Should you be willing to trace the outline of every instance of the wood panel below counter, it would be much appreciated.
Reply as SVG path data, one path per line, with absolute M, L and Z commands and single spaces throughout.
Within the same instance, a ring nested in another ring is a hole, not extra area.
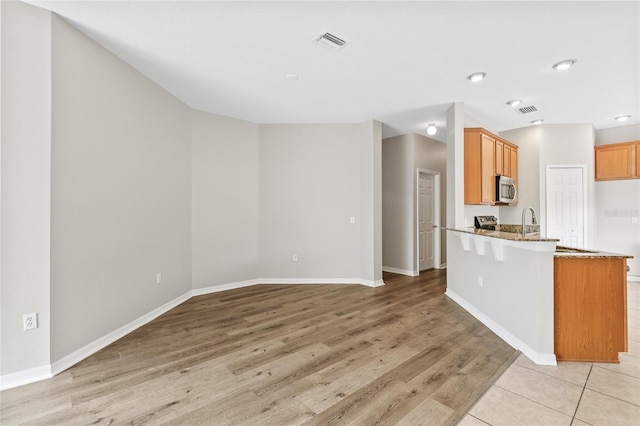
M 618 353 L 627 351 L 626 270 L 626 259 L 618 257 L 591 258 L 579 257 L 554 257 L 554 346 L 557 360 L 570 361 L 618 362 Z

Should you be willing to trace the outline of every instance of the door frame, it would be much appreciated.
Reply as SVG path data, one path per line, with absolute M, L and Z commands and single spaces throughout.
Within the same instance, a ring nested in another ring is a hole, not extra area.
M 549 193 L 548 189 L 549 181 L 549 174 L 552 169 L 580 169 L 582 172 L 582 192 L 583 230 L 583 247 L 588 247 L 588 224 L 587 219 L 588 215 L 587 208 L 588 204 L 587 199 L 588 192 L 587 187 L 587 166 L 584 164 L 561 164 L 559 165 L 546 165 L 545 176 L 544 198 L 545 206 L 545 210 L 544 235 L 547 236 L 547 218 L 549 215 Z
M 419 204 L 418 200 L 419 196 L 419 182 L 420 174 L 434 175 L 434 222 L 437 228 L 437 232 L 434 233 L 434 269 L 442 269 L 441 260 L 441 231 L 440 227 L 441 193 L 441 186 L 440 181 L 441 177 L 440 172 L 419 168 L 416 169 L 415 186 L 415 215 L 414 219 L 415 239 L 415 270 L 417 276 L 420 272 L 419 251 L 419 226 L 418 222 L 419 214 Z

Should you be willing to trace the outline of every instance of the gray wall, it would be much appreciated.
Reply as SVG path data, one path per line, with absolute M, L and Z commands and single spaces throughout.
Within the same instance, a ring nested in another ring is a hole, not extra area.
M 446 217 L 447 183 L 447 175 L 446 171 L 447 163 L 447 145 L 438 141 L 415 133 L 414 138 L 414 171 L 419 168 L 440 172 L 440 226 L 444 226 Z M 446 264 L 446 230 L 440 228 L 440 239 L 441 245 L 440 249 L 441 257 L 441 264 Z M 414 212 L 416 209 L 417 204 L 416 191 L 416 179 L 414 174 L 413 181 L 413 188 Z M 417 218 L 414 217 L 413 224 L 413 234 L 416 235 L 417 231 Z M 414 237 L 414 251 L 417 252 L 416 240 Z M 414 263 L 416 257 L 414 254 Z M 419 265 L 416 264 L 416 270 Z
M 416 237 L 417 227 L 416 208 L 417 204 L 416 187 L 416 174 L 418 168 L 440 172 L 441 194 L 440 226 L 445 226 L 446 220 L 447 185 L 446 160 L 447 144 L 416 134 L 409 134 L 383 140 L 382 178 L 383 184 L 383 264 L 386 269 L 401 271 L 407 274 L 415 274 L 418 270 L 416 257 L 417 249 Z M 441 264 L 446 264 L 446 231 L 441 229 Z
M 261 125 L 260 130 L 259 180 L 260 238 L 261 277 L 266 278 L 353 278 L 360 277 L 361 235 L 360 222 L 362 218 L 360 203 L 361 197 L 360 162 L 362 137 L 360 125 Z M 294 254 L 298 255 L 298 262 L 291 262 Z M 350 217 L 355 217 L 356 223 L 350 224 Z
M 59 18 L 54 16 L 52 23 L 52 190 L 51 237 L 51 356 L 55 361 L 183 294 L 191 289 L 191 150 L 190 109 L 165 91 Z M 162 284 L 156 284 L 156 273 L 162 273 Z
M 413 135 L 409 134 L 382 140 L 382 178 L 383 262 L 384 268 L 390 268 L 403 271 L 408 275 L 416 272 L 415 263 L 414 247 L 415 235 L 413 231 L 413 224 L 415 213 L 413 206 L 414 171 L 413 162 Z
M 192 272 L 193 288 L 200 288 L 243 281 L 259 277 L 259 253 L 258 154 L 258 125 L 248 122 L 197 111 L 192 111 Z
M 634 259 L 628 259 L 627 263 L 631 268 L 630 274 L 640 280 L 640 223 L 631 223 L 632 216 L 640 219 L 640 179 L 632 180 L 602 181 L 595 182 L 596 203 L 595 224 L 596 232 L 594 246 L 599 249 L 626 254 L 633 255 Z M 629 141 L 640 140 L 640 125 L 637 124 L 596 131 L 596 146 Z
M 1 6 L 1 60 L 2 64 L 1 129 L 1 258 L 0 312 L 1 332 L 0 374 L 4 375 L 26 369 L 49 366 L 49 339 L 50 203 L 51 141 L 51 69 L 50 65 L 51 47 L 51 13 L 22 3 L 2 1 Z M 26 331 L 22 330 L 22 314 L 38 312 L 39 329 Z

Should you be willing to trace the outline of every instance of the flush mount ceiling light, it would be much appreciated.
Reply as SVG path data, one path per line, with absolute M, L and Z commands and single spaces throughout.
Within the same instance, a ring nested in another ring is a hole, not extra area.
M 532 121 L 531 120 L 531 124 L 536 125 L 540 124 L 545 120 L 541 119 L 537 119 Z
M 631 118 L 631 115 L 621 115 L 623 116 L 619 116 L 615 117 L 615 120 L 622 122 L 624 122 Z
M 478 82 L 482 80 L 486 77 L 487 74 L 484 72 L 477 72 L 468 76 L 467 79 L 473 82 Z
M 299 76 L 296 74 L 290 73 L 285 76 L 285 79 L 288 81 L 295 81 L 299 79 Z
M 437 128 L 434 123 L 430 123 L 427 127 L 427 134 L 431 136 L 435 135 L 437 132 Z
M 518 99 L 515 99 L 508 101 L 506 104 L 512 107 L 516 107 L 520 105 L 523 101 L 524 100 Z
M 552 66 L 553 69 L 560 70 L 560 71 L 569 69 L 570 67 L 574 65 L 577 61 L 576 59 L 569 59 L 557 63 Z

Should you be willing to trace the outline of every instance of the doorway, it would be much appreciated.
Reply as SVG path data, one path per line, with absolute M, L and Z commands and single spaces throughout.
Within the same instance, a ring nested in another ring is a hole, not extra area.
M 585 238 L 586 209 L 585 166 L 547 166 L 546 175 L 546 238 L 556 238 L 560 240 L 559 245 L 578 248 L 584 248 Z
M 439 172 L 422 169 L 417 169 L 416 195 L 417 203 L 416 217 L 417 221 L 416 231 L 417 259 L 418 272 L 428 269 L 435 268 L 440 268 L 440 176 Z

